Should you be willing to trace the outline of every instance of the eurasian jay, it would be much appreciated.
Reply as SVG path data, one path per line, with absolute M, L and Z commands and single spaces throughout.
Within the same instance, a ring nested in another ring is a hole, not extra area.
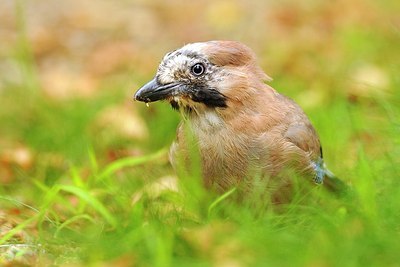
M 323 184 L 333 191 L 340 191 L 346 186 L 325 167 L 319 138 L 313 126 L 301 108 L 292 100 L 265 84 L 270 79 L 257 64 L 255 54 L 246 46 L 236 41 L 211 41 L 207 42 L 188 44 L 179 49 L 166 54 L 159 66 L 155 78 L 139 89 L 133 99 L 147 103 L 160 100 L 167 100 L 175 110 L 179 110 L 185 118 L 177 131 L 177 140 L 171 145 L 170 158 L 173 164 L 177 162 L 177 155 L 189 155 L 187 140 L 183 123 L 187 123 L 192 131 L 200 153 L 203 179 L 206 186 L 222 191 L 238 186 L 252 191 L 254 176 L 269 182 L 279 181 L 276 190 L 284 189 L 290 181 L 285 170 L 291 170 L 305 179 L 318 184 Z

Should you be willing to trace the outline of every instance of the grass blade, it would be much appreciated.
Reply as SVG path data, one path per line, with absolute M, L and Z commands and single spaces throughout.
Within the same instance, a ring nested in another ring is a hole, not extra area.
M 98 180 L 101 180 L 113 174 L 119 170 L 123 169 L 123 168 L 136 166 L 145 163 L 159 158 L 160 157 L 165 156 L 167 151 L 166 149 L 162 149 L 156 153 L 140 157 L 128 157 L 117 160 L 110 164 L 102 171 L 98 177 Z
M 87 203 L 100 213 L 104 218 L 111 226 L 116 227 L 117 223 L 117 221 L 105 207 L 101 202 L 87 192 L 80 188 L 74 186 L 64 185 L 60 185 L 61 190 L 75 195 Z
M 213 203 L 211 203 L 208 209 L 208 217 L 210 217 L 212 210 L 221 202 L 227 198 L 237 190 L 237 188 L 235 187 L 230 190 L 226 192 L 215 200 Z

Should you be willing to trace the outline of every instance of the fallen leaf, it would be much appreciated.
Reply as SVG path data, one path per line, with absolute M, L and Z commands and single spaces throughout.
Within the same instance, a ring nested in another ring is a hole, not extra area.
M 48 97 L 55 99 L 61 100 L 81 97 L 85 98 L 93 96 L 96 91 L 97 85 L 97 81 L 87 73 L 82 73 L 72 70 L 72 67 L 65 66 L 59 65 L 54 65 L 46 68 L 40 72 L 40 77 L 43 90 Z
M 89 72 L 99 76 L 108 74 L 120 68 L 128 65 L 135 61 L 137 56 L 139 52 L 135 46 L 131 41 L 114 41 L 107 43 L 103 44 L 93 50 L 89 56 L 87 66 Z
M 122 137 L 132 138 L 141 140 L 148 137 L 148 130 L 146 125 L 142 118 L 138 115 L 136 111 L 133 107 L 133 105 L 117 105 L 115 106 L 107 107 L 98 114 L 95 124 L 97 127 L 111 131 Z
M 389 86 L 389 78 L 386 72 L 382 69 L 377 66 L 369 64 L 361 66 L 354 70 L 351 76 L 350 85 L 348 86 L 349 94 L 357 96 L 372 96 L 377 94 L 379 95 L 383 95 L 388 92 Z
M 28 169 L 32 166 L 33 162 L 33 156 L 31 150 L 26 147 L 22 146 L 18 146 L 18 147 L 7 149 L 1 152 L 0 153 L 0 163 L 8 165 L 10 165 L 14 164 L 19 166 L 24 169 Z

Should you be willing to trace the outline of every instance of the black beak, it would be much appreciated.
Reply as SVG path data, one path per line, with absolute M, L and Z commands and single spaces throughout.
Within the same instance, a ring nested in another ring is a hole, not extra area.
M 172 95 L 173 93 L 180 85 L 179 83 L 170 83 L 162 85 L 157 82 L 156 78 L 155 78 L 143 86 L 136 92 L 134 96 L 134 100 L 145 102 L 152 102 L 165 99 L 166 98 Z

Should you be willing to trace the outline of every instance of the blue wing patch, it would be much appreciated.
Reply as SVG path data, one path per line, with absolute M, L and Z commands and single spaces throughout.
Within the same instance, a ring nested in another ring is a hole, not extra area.
M 314 181 L 317 184 L 323 184 L 324 177 L 326 174 L 326 170 L 325 165 L 322 159 L 320 159 L 315 163 L 314 161 L 312 164 L 315 172 Z

